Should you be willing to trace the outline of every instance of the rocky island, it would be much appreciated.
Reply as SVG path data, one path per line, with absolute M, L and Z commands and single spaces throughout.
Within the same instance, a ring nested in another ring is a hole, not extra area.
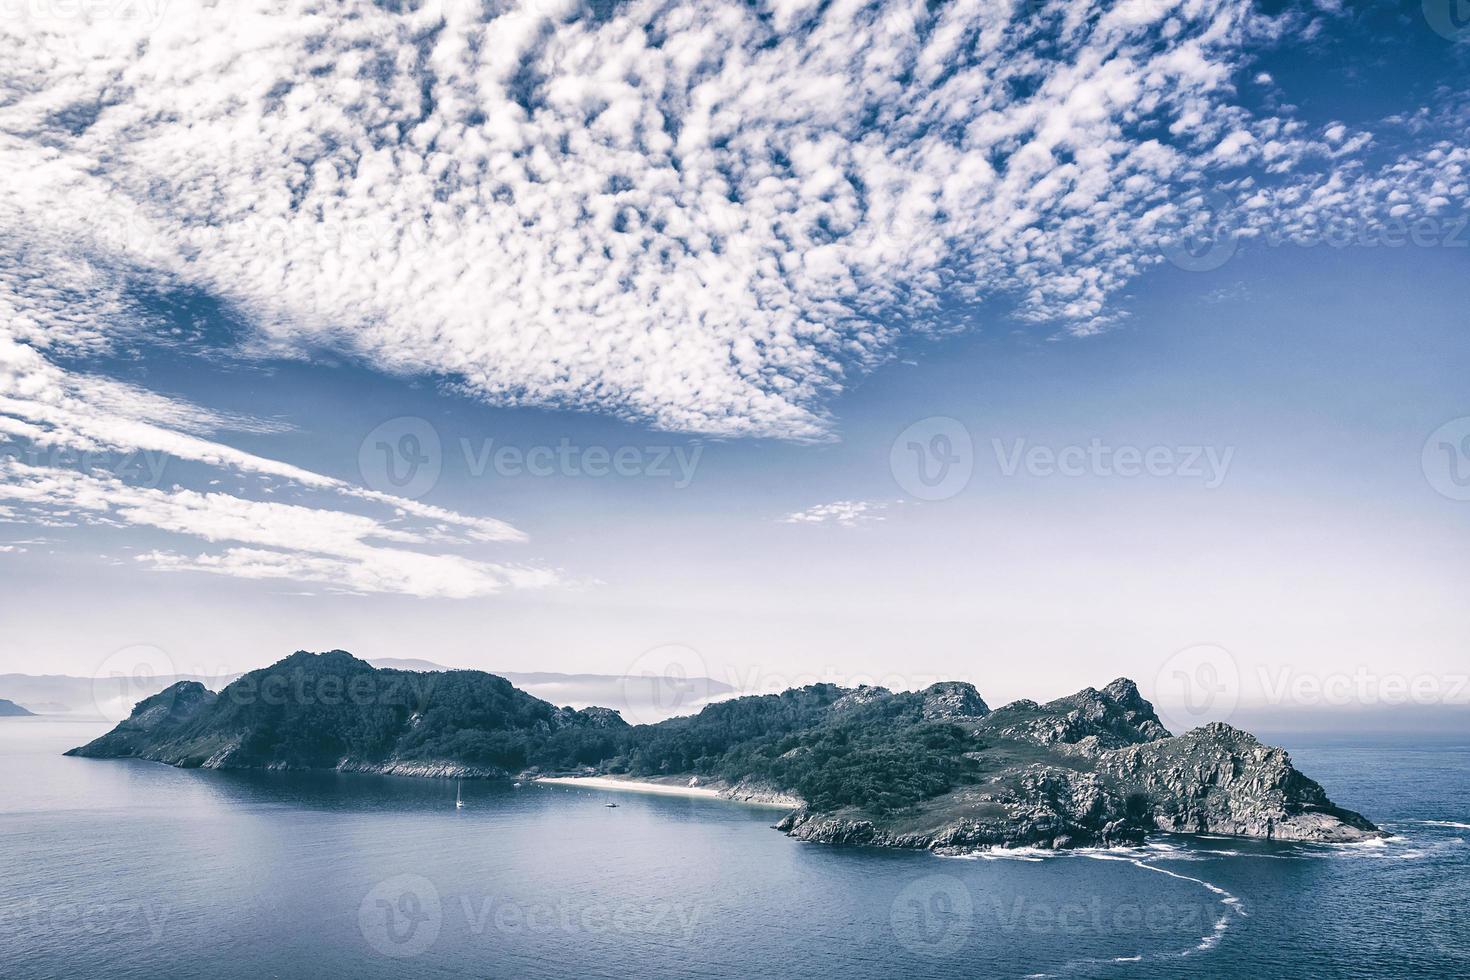
M 0 698 L 0 717 L 25 717 L 32 716 L 33 712 L 7 699 Z
M 800 840 L 955 851 L 1020 846 L 1059 848 L 1139 842 L 1150 832 L 1201 833 L 1324 843 L 1356 842 L 1383 835 L 1367 818 L 1333 804 L 1321 786 L 1297 770 L 1286 752 L 1219 722 L 1171 736 L 1132 681 L 1123 679 L 1043 704 L 1022 700 L 992 710 L 970 683 L 944 682 L 914 693 L 821 684 L 707 705 L 699 714 L 633 727 L 612 710 L 560 708 L 520 691 L 502 678 L 476 671 L 417 672 L 376 668 L 340 650 L 318 655 L 301 652 L 212 692 L 196 682 L 181 682 L 139 703 L 116 729 L 68 755 L 152 760 L 186 768 L 331 769 L 403 775 L 479 778 L 598 775 L 665 782 L 693 781 L 733 799 L 787 801 L 793 810 L 776 826 Z

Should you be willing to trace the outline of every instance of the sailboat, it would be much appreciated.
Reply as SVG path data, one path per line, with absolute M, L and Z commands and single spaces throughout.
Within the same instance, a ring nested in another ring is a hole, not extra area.
M 462 809 L 464 806 L 461 793 L 462 781 L 457 781 L 456 794 L 456 804 L 455 802 L 456 809 Z

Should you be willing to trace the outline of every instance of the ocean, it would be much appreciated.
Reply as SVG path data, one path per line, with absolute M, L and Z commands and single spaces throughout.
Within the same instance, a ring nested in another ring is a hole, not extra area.
M 1028 852 L 966 858 L 798 843 L 769 828 L 781 811 L 711 800 L 639 795 L 565 786 L 464 784 L 461 810 L 453 782 L 358 775 L 181 771 L 153 763 L 64 758 L 61 753 L 102 733 L 107 725 L 37 718 L 0 720 L 0 972 L 5 978 L 130 978 L 623 977 L 1003 978 L 1008 977 L 1440 977 L 1470 975 L 1470 775 L 1463 741 L 1286 740 L 1297 764 L 1343 805 L 1359 810 L 1396 836 L 1370 846 L 1317 847 L 1161 836 L 1144 848 L 1052 855 Z

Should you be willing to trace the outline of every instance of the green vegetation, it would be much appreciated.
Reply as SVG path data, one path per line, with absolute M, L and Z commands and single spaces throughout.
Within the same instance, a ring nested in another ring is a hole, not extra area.
M 242 768 L 377 768 L 426 772 L 460 769 L 472 774 L 600 772 L 641 777 L 698 777 L 798 795 L 816 813 L 853 808 L 884 817 L 899 814 L 963 786 L 1056 758 L 1048 743 L 1094 735 L 1112 738 L 1158 724 L 1131 684 L 1117 682 L 1104 692 L 1088 690 L 1046 706 L 1025 702 L 991 713 L 971 686 L 950 683 L 912 694 L 866 689 L 853 692 L 826 683 L 709 705 L 697 715 L 633 728 L 609 710 L 559 708 L 517 689 L 503 678 L 476 671 L 417 672 L 376 668 L 341 651 L 318 655 L 301 653 L 240 678 L 216 696 L 187 681 L 142 703 L 114 732 L 77 751 L 81 754 L 139 756 L 179 765 Z M 1089 760 L 1069 760 L 1068 769 L 1091 768 Z
M 243 676 L 215 696 L 186 681 L 140 703 L 130 718 L 106 736 L 80 750 L 78 754 L 140 756 L 183 766 L 224 765 L 235 768 L 333 768 L 345 763 L 357 767 L 393 764 L 458 765 L 484 771 L 517 772 L 533 764 L 562 768 L 596 765 L 621 749 L 615 733 L 628 728 L 615 713 L 599 709 L 576 711 L 556 707 L 521 691 L 502 678 L 478 671 L 418 672 L 376 669 L 342 651 L 318 655 L 298 653 L 272 666 Z
M 735 783 L 746 779 L 800 795 L 815 812 L 855 805 L 877 813 L 890 814 L 975 779 L 981 765 L 964 754 L 978 747 L 959 724 L 922 720 L 922 696 L 915 694 L 890 695 L 866 704 L 831 707 L 846 692 L 831 685 L 816 685 L 766 697 L 750 697 L 710 706 L 698 715 L 628 731 L 628 752 L 609 766 L 610 771 L 646 776 L 692 773 Z
M 214 696 L 197 684 L 184 683 L 145 701 L 114 732 L 77 751 L 81 754 L 137 756 L 184 766 L 212 765 L 236 768 L 461 767 L 483 773 L 596 771 L 646 777 L 694 774 L 733 783 L 744 781 L 801 796 L 816 811 L 855 806 L 889 814 L 973 780 L 981 765 L 967 754 L 980 746 L 952 722 L 924 720 L 922 695 L 885 693 L 862 702 L 835 685 L 823 684 L 709 705 L 699 715 L 631 728 L 612 711 L 562 709 L 522 692 L 502 678 L 476 671 L 420 672 L 379 669 L 339 651 L 319 655 L 301 653 L 244 676 Z
M 475 671 L 415 672 L 375 668 L 339 651 L 320 655 L 301 653 L 241 678 L 216 695 L 187 680 L 145 700 L 115 730 L 70 754 L 150 759 L 184 767 L 267 769 L 333 768 L 408 774 L 502 777 L 518 774 L 606 773 L 683 780 L 692 775 L 754 791 L 794 794 L 807 804 L 782 820 L 781 828 L 805 840 L 901 846 L 1077 846 L 1136 840 L 1153 828 L 1325 841 L 1361 840 L 1378 832 L 1364 817 L 1334 806 L 1319 786 L 1293 769 L 1288 757 L 1225 725 L 1207 726 L 1181 738 L 1171 738 L 1132 682 L 1122 679 L 1042 705 L 1021 701 L 992 712 L 971 685 L 948 681 L 914 694 L 819 685 L 710 705 L 697 715 L 634 728 L 606 708 L 561 709 L 517 689 L 503 678 Z

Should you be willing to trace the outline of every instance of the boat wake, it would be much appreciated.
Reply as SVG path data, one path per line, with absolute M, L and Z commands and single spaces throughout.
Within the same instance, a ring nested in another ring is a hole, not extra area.
M 1196 885 L 1216 897 L 1221 910 L 1209 932 L 1203 935 L 1195 945 L 1184 949 L 1151 954 L 1141 953 L 1110 957 L 1089 957 L 1068 961 L 1054 973 L 1040 973 L 1028 975 L 1033 980 L 1079 973 L 1104 964 L 1140 963 L 1178 959 L 1212 950 L 1219 945 L 1235 918 L 1248 916 L 1241 899 L 1222 887 L 1202 878 L 1187 875 L 1160 866 L 1153 862 L 1180 860 L 1202 860 L 1208 857 L 1233 855 L 1275 857 L 1279 855 L 1251 855 L 1241 852 L 1209 850 L 1203 854 L 1161 841 L 1153 841 L 1141 848 L 1134 846 L 1102 848 L 1083 848 L 1061 851 L 1030 847 L 1002 848 L 962 855 L 946 855 L 967 860 L 1006 860 L 1036 862 L 1052 859 L 1075 858 L 1122 862 L 1144 870 Z
M 999 848 L 967 854 L 946 856 L 970 860 L 1038 862 L 1065 858 L 1116 861 L 1197 886 L 1216 898 L 1220 910 L 1211 927 L 1192 947 L 1167 951 L 1071 960 L 1051 972 L 1032 974 L 1034 978 L 1059 977 L 1097 971 L 1103 964 L 1160 963 L 1214 951 L 1238 918 L 1250 917 L 1241 899 L 1220 885 L 1163 865 L 1229 858 L 1298 861 L 1343 859 L 1408 860 L 1430 857 L 1446 850 L 1464 848 L 1470 839 L 1447 831 L 1470 830 L 1470 824 L 1446 820 L 1418 820 L 1411 823 L 1439 830 L 1407 834 L 1390 828 L 1390 837 L 1340 844 L 1277 844 L 1259 849 L 1217 846 L 1222 842 L 1240 840 L 1224 836 L 1195 837 L 1183 846 L 1155 839 L 1142 846 L 1083 848 L 1061 851 L 1033 847 Z

